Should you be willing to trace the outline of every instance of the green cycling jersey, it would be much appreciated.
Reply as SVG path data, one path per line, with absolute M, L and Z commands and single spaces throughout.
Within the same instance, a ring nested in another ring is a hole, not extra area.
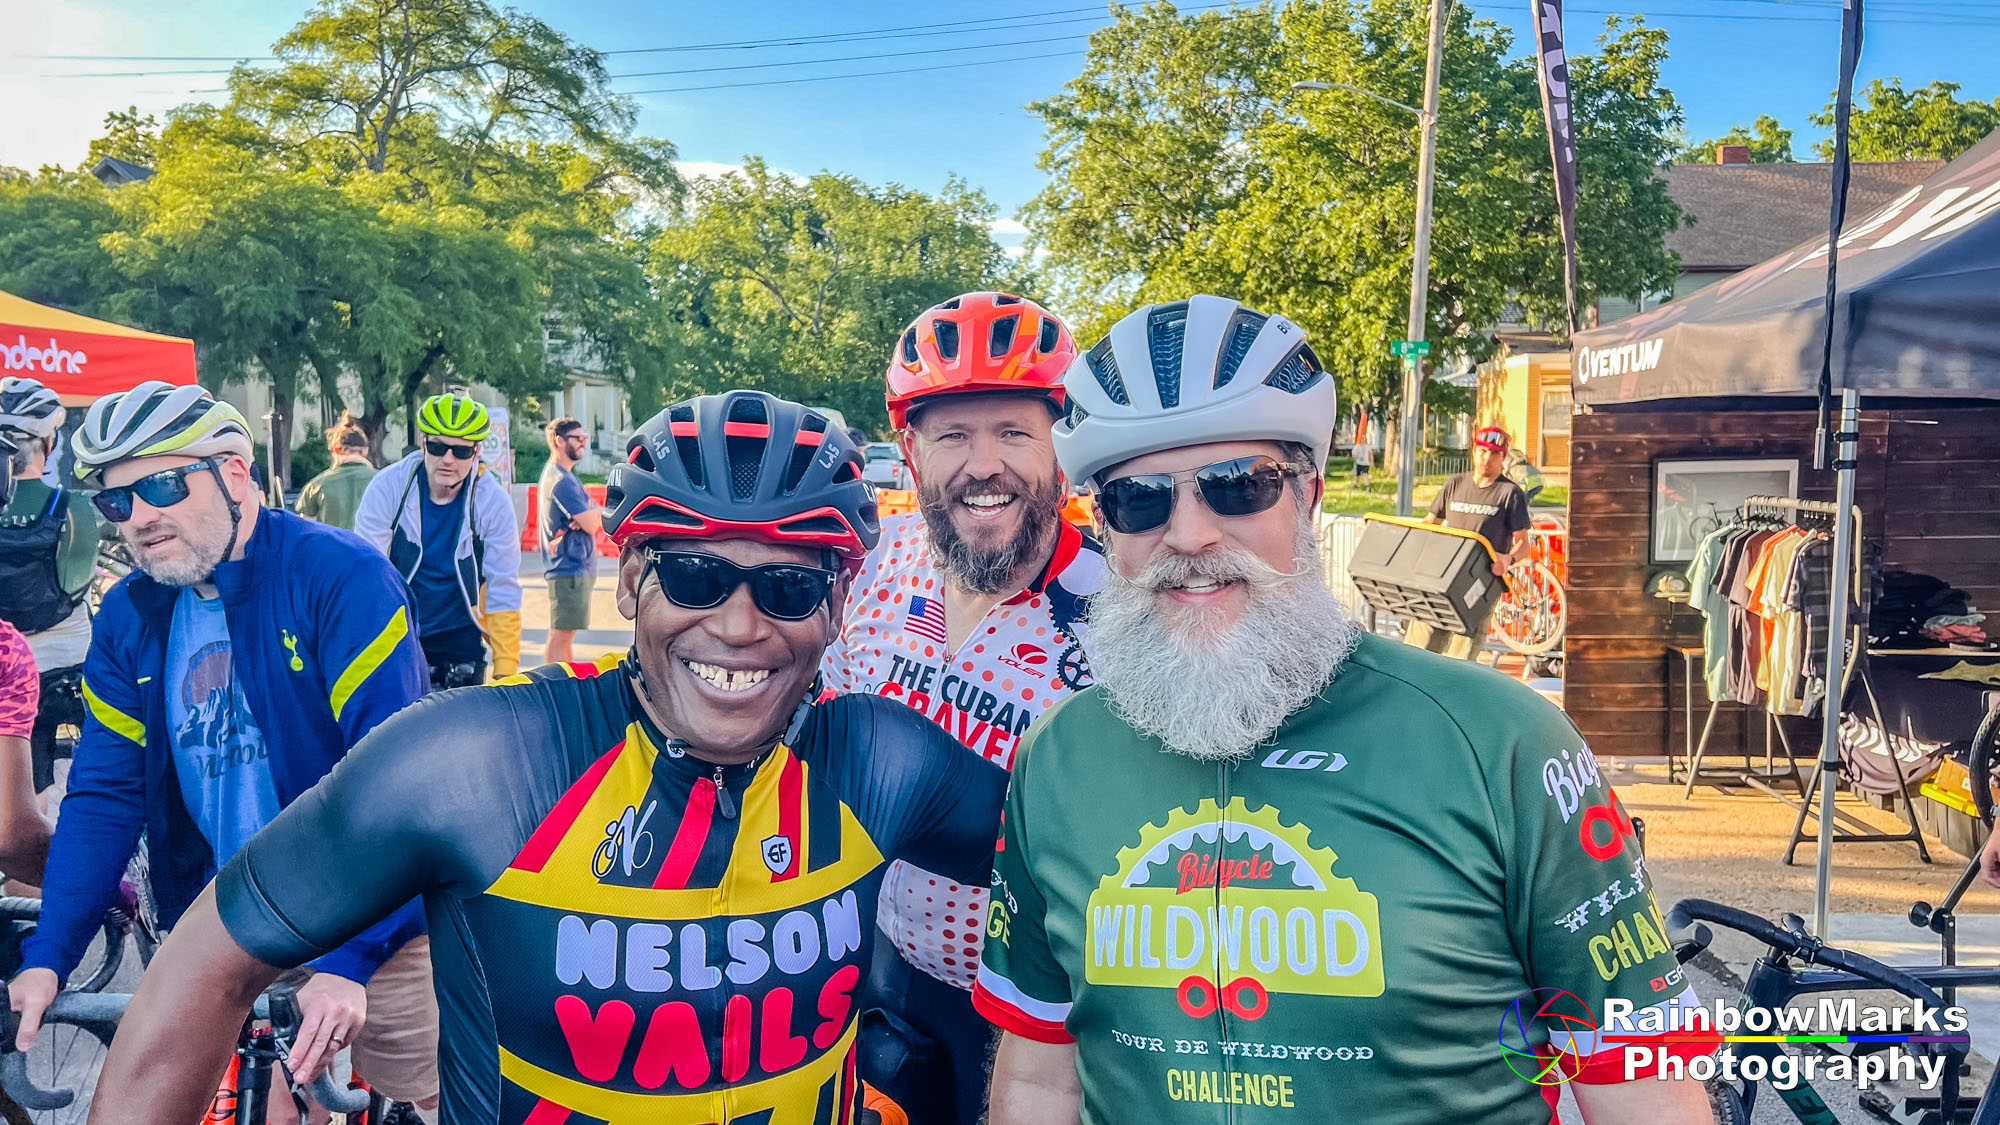
M 1689 997 L 1666 938 L 1632 827 L 1574 728 L 1554 707 L 1502 675 L 1365 636 L 1328 686 L 1248 757 L 1232 765 L 1172 754 L 1119 719 L 1099 688 L 1076 695 L 1046 713 L 1022 741 L 1005 810 L 976 1005 L 1008 1032 L 1076 1045 L 1084 1121 L 1323 1122 L 1360 1107 L 1371 1122 L 1550 1122 L 1554 1089 L 1518 1076 L 1501 1028 L 1517 998 L 1536 989 L 1562 989 L 1596 1016 L 1615 998 L 1640 1011 Z M 1560 1051 L 1608 1070 L 1592 1036 L 1577 1040 L 1529 1023 L 1515 1049 Z

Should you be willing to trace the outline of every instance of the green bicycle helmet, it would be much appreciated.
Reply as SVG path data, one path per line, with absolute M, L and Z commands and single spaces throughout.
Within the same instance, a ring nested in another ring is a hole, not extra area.
M 478 442 L 488 436 L 490 421 L 486 407 L 462 392 L 449 392 L 428 398 L 421 407 L 417 424 L 420 431 L 429 434 Z

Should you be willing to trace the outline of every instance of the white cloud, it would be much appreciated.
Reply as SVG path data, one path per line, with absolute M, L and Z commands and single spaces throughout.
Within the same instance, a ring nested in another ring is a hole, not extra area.
M 996 237 L 1024 237 L 1027 233 L 1027 229 L 1024 223 L 1016 219 L 1010 218 L 1001 218 L 993 221 L 989 224 L 989 228 Z
M 54 59 L 35 56 L 68 54 L 125 55 L 217 54 L 240 49 L 257 56 L 297 18 L 301 7 L 258 5 L 247 0 L 220 0 L 207 6 L 209 19 L 177 21 L 141 7 L 84 0 L 42 0 L 5 5 L 7 38 L 0 60 L 0 104 L 7 105 L 6 128 L 0 130 L 0 164 L 29 168 L 48 163 L 71 167 L 82 160 L 90 140 L 99 135 L 104 114 L 132 105 L 161 117 L 178 104 L 223 100 L 226 94 L 201 92 L 222 86 L 225 75 L 146 73 L 183 70 L 226 70 L 229 63 L 107 59 L 100 61 Z M 57 75 L 127 74 L 131 77 L 76 78 Z

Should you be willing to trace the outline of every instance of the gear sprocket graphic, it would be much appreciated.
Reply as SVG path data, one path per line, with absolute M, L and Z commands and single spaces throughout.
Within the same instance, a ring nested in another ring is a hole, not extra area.
M 1229 828 L 1256 829 L 1291 853 L 1283 856 L 1274 848 L 1273 861 L 1283 860 L 1291 866 L 1292 888 L 1317 891 L 1328 890 L 1323 879 L 1355 891 L 1353 880 L 1333 875 L 1333 865 L 1339 857 L 1331 848 L 1311 846 L 1309 828 L 1301 822 L 1288 825 L 1282 822 L 1274 804 L 1252 810 L 1240 795 L 1222 807 L 1205 798 L 1193 808 L 1179 807 L 1168 812 L 1164 824 L 1147 823 L 1139 832 L 1138 842 L 1117 852 L 1115 870 L 1100 881 L 1100 886 L 1143 886 L 1143 870 L 1166 858 L 1164 848 L 1179 837 L 1208 841 L 1242 839 L 1243 832 L 1231 837 Z M 1311 883 L 1300 883 L 1301 870 L 1311 877 Z M 1212 810 L 1220 816 L 1205 815 L 1205 810 Z M 1263 846 L 1253 838 L 1253 846 Z

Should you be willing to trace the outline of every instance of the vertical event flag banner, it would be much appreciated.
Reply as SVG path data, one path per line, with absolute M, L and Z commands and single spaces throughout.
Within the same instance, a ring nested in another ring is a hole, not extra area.
M 1573 333 L 1577 325 L 1575 286 L 1577 266 L 1575 228 L 1576 181 L 1574 133 L 1569 86 L 1569 73 L 1563 44 L 1561 0 L 1534 0 L 1533 11 L 1537 33 L 1537 58 L 1543 109 L 1549 134 L 1564 252 L 1564 278 L 1568 327 Z
M 1835 103 L 1825 304 L 1824 331 L 1817 395 L 1817 433 L 1820 439 L 1815 468 L 1831 465 L 1836 458 L 1834 440 L 1829 436 L 1832 387 L 1832 356 L 1836 325 L 1837 271 L 1850 177 L 1849 129 L 1851 113 L 1853 83 L 1862 44 L 1863 0 L 1844 0 L 1839 74 Z

